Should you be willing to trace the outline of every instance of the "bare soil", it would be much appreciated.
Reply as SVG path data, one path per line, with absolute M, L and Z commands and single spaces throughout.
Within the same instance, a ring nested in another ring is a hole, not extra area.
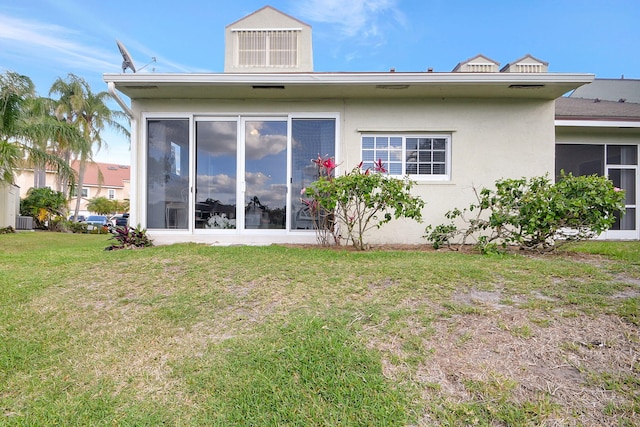
M 438 399 L 456 403 L 477 402 L 490 406 L 504 398 L 515 404 L 534 402 L 553 407 L 552 415 L 543 421 L 546 426 L 585 426 L 640 425 L 640 328 L 614 314 L 589 315 L 559 308 L 539 312 L 523 305 L 530 300 L 529 296 L 509 297 L 509 304 L 503 303 L 505 297 L 499 288 L 492 291 L 474 289 L 453 295 L 452 303 L 479 308 L 480 314 L 459 314 L 439 318 L 430 324 L 428 334 L 419 322 L 408 326 L 407 335 L 426 337 L 421 342 L 427 355 L 415 371 L 391 361 L 401 359 L 405 356 L 401 339 L 369 344 L 387 356 L 383 360 L 384 372 L 387 377 L 397 380 L 411 376 L 411 382 L 423 384 L 423 401 L 428 402 Z M 529 257 L 565 257 L 574 261 L 602 266 L 608 262 L 605 257 L 572 252 L 538 254 L 511 249 Z M 611 298 L 640 298 L 640 278 L 621 273 L 614 279 L 632 285 L 632 289 Z M 373 245 L 369 250 L 392 251 L 404 250 L 419 251 L 435 251 L 430 245 Z M 468 384 L 475 382 L 494 388 L 493 393 L 470 392 Z M 436 420 L 426 418 L 420 421 L 421 426 L 437 425 Z M 407 309 L 426 302 L 413 300 L 406 302 Z M 476 249 L 472 245 L 458 249 L 466 253 L 474 253 Z M 340 246 L 331 249 L 353 251 L 354 247 Z M 540 294 L 534 297 L 550 302 L 554 300 Z M 434 305 L 434 313 L 443 309 Z

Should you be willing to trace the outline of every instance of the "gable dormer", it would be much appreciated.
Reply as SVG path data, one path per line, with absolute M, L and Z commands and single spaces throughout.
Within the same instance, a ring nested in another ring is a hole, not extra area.
M 270 6 L 265 7 L 227 26 L 225 33 L 225 72 L 239 72 L 243 73 L 252 72 L 260 73 L 271 72 L 313 72 L 313 64 L 311 27 L 303 22 L 279 11 Z
M 498 72 L 500 64 L 497 62 L 483 55 L 480 54 L 463 62 L 457 64 L 455 68 L 451 72 Z
M 548 72 L 548 63 L 540 60 L 528 54 L 523 57 L 513 62 L 509 63 L 503 67 L 500 71 L 507 73 L 543 73 Z

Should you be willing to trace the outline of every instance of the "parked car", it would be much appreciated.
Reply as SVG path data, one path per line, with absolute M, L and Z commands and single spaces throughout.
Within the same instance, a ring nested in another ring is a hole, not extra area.
M 78 215 L 77 223 L 78 222 L 84 222 L 86 219 L 84 215 Z M 73 222 L 75 220 L 75 216 L 73 215 L 71 215 L 68 220 Z
M 118 227 L 124 227 L 128 225 L 129 223 L 129 213 L 125 213 L 115 219 L 115 226 Z
M 109 230 L 111 230 L 112 226 L 111 222 L 108 221 L 106 216 L 98 215 L 90 215 L 86 220 L 87 226 L 87 230 L 90 231 L 97 228 L 101 227 L 105 227 Z
M 122 217 L 123 214 L 116 214 L 109 217 L 108 219 L 112 224 L 114 228 L 116 225 L 117 220 Z

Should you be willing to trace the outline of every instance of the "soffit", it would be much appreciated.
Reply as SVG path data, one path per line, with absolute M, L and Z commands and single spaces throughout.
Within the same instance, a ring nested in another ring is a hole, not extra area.
M 244 74 L 234 73 L 196 74 L 124 73 L 103 75 L 104 81 L 108 83 L 112 82 L 119 91 L 132 99 L 273 99 L 277 100 L 367 98 L 385 99 L 400 98 L 516 98 L 552 100 L 594 79 L 593 74 L 538 73 L 534 74 L 474 73 L 390 73 L 284 73 Z

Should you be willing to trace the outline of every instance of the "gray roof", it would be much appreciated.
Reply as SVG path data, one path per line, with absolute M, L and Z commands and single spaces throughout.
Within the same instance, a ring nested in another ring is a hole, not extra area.
M 599 100 L 616 101 L 622 99 L 632 103 L 640 103 L 640 80 L 634 79 L 595 79 L 592 83 L 579 87 L 569 95 L 572 98 L 601 99 Z
M 618 121 L 640 121 L 640 103 L 621 102 L 617 102 L 594 99 L 589 99 L 566 97 L 561 97 L 555 102 L 556 111 L 555 115 L 557 120 L 595 120 Z

